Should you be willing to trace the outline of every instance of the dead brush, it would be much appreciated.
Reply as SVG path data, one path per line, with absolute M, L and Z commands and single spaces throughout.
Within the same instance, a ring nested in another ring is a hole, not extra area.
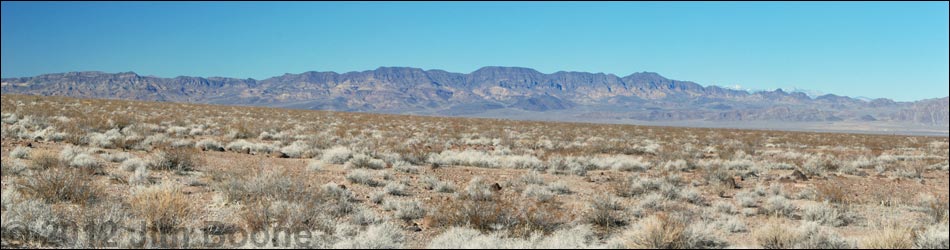
M 170 185 L 155 186 L 140 188 L 133 193 L 129 198 L 129 202 L 132 212 L 144 219 L 149 229 L 154 230 L 160 233 L 167 232 L 172 232 L 197 216 L 199 210 L 196 205 L 191 204 L 192 200 L 184 194 L 180 188 Z
M 32 158 L 32 163 L 31 168 L 35 170 L 41 170 L 54 169 L 65 168 L 67 164 L 63 161 L 55 154 L 51 152 L 47 151 L 42 151 L 34 154 Z
M 564 212 L 560 211 L 559 206 L 548 203 L 517 201 L 510 199 L 481 200 L 469 199 L 463 197 L 442 203 L 427 219 L 435 225 L 444 227 L 461 226 L 466 226 L 486 233 L 501 229 L 516 237 L 525 237 L 537 232 L 548 234 L 555 231 L 559 226 L 568 222 L 568 217 Z
M 26 193 L 34 197 L 44 200 L 48 203 L 67 202 L 83 205 L 93 202 L 105 196 L 104 188 L 89 175 L 80 169 L 64 168 L 53 168 L 37 173 L 30 178 L 20 179 L 18 184 Z
M 855 201 L 851 194 L 849 190 L 842 185 L 834 182 L 824 182 L 815 185 L 818 201 L 825 201 L 833 204 L 837 204 L 846 205 L 854 203 Z
M 664 213 L 660 213 L 643 221 L 639 224 L 640 228 L 629 236 L 626 243 L 628 247 L 635 249 L 689 249 L 690 244 L 688 239 L 687 224 L 683 221 L 674 218 Z
M 189 147 L 190 148 L 173 148 L 161 150 L 153 156 L 152 160 L 148 167 L 152 170 L 161 171 L 174 171 L 180 173 L 194 171 L 201 163 L 201 159 L 197 150 Z

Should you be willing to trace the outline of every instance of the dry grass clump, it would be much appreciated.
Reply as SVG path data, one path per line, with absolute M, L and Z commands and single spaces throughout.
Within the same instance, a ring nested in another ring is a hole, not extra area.
M 17 159 L 28 159 L 32 150 L 29 148 L 17 146 L 14 150 L 10 151 L 9 156 L 14 158 Z
M 0 164 L 0 168 L 3 168 L 0 171 L 0 176 L 18 176 L 27 171 L 28 167 L 24 165 L 25 164 L 18 161 L 11 162 L 3 161 Z
M 878 230 L 863 238 L 859 245 L 863 249 L 910 249 L 914 247 L 914 234 L 911 229 L 897 226 L 889 226 L 882 229 Z
M 62 168 L 68 165 L 63 161 L 55 154 L 50 152 L 44 151 L 43 152 L 39 152 L 33 155 L 32 159 L 32 163 L 31 167 L 36 170 L 43 170 L 57 168 Z
M 470 180 L 463 193 L 459 194 L 463 197 L 461 198 L 480 201 L 489 201 L 494 199 L 494 193 L 491 186 L 480 177 L 475 177 Z
M 160 151 L 153 156 L 149 165 L 150 169 L 158 171 L 174 171 L 180 173 L 193 171 L 201 164 L 200 156 L 198 156 L 198 152 L 192 149 L 184 148 L 174 148 Z
M 442 181 L 435 177 L 431 176 L 425 176 L 421 181 L 424 189 L 431 190 L 442 193 L 454 193 L 456 189 L 455 185 L 452 182 Z
M 461 227 L 469 227 L 484 232 L 492 232 L 498 230 L 503 230 L 514 236 L 528 236 L 535 232 L 550 233 L 567 222 L 566 214 L 559 210 L 559 205 L 529 201 L 516 201 L 512 199 L 494 199 L 490 200 L 478 199 L 465 195 L 461 195 L 457 198 L 443 203 L 435 209 L 429 218 L 434 225 L 448 227 L 456 226 Z
M 527 199 L 532 199 L 542 203 L 551 201 L 554 198 L 555 194 L 545 187 L 537 185 L 530 185 L 522 191 L 522 196 Z
M 89 174 L 79 169 L 65 168 L 57 168 L 55 169 L 50 169 L 35 173 L 31 178 L 21 179 L 18 183 L 28 195 L 46 201 L 47 203 L 68 202 L 83 205 L 90 203 L 105 197 L 105 193 L 101 185 L 94 180 Z
M 624 247 L 616 241 L 612 241 L 602 245 L 598 240 L 596 235 L 589 225 L 579 225 L 571 228 L 562 229 L 548 235 L 536 235 L 527 239 L 508 237 L 498 234 L 484 234 L 477 230 L 461 227 L 454 227 L 441 234 L 431 241 L 428 246 L 429 249 L 619 249 Z
M 625 238 L 627 247 L 637 249 L 713 249 L 726 247 L 729 244 L 722 239 L 713 231 L 708 230 L 702 223 L 698 224 L 688 224 L 686 219 L 679 216 L 673 216 L 663 213 L 659 213 L 640 222 L 626 234 Z
M 365 169 L 380 170 L 386 168 L 386 164 L 383 160 L 376 159 L 364 154 L 356 154 L 344 164 L 344 168 L 351 169 Z
M 407 221 L 419 219 L 423 218 L 427 214 L 426 210 L 422 207 L 421 203 L 417 201 L 409 201 L 405 202 L 401 202 L 397 205 L 395 214 L 394 215 L 396 218 Z
M 766 201 L 762 207 L 764 213 L 774 216 L 787 217 L 791 216 L 797 209 L 795 205 L 791 203 L 788 199 L 782 196 L 773 196 Z
M 324 162 L 334 164 L 344 164 L 353 156 L 353 152 L 349 148 L 341 146 L 338 146 L 322 151 L 321 161 Z
M 840 184 L 833 182 L 825 182 L 816 184 L 817 197 L 819 201 L 828 202 L 834 204 L 849 204 L 855 201 L 852 199 L 853 194 L 850 194 L 848 189 L 845 188 Z
M 384 188 L 385 192 L 388 194 L 396 196 L 409 196 L 410 194 L 408 191 L 408 186 L 405 185 L 397 182 L 389 182 Z
M 171 232 L 184 225 L 197 215 L 199 209 L 191 203 L 192 199 L 188 198 L 178 187 L 171 185 L 158 185 L 160 186 L 141 187 L 133 191 L 129 199 L 130 206 L 133 213 L 145 220 L 149 229 L 161 232 Z
M 916 249 L 946 249 L 950 248 L 950 233 L 948 233 L 948 226 L 945 222 L 944 224 L 933 225 L 927 228 L 923 231 L 917 233 L 914 245 Z
M 358 169 L 347 172 L 345 177 L 348 182 L 365 185 L 372 187 L 377 187 L 382 185 L 382 182 L 375 180 L 375 173 L 367 170 Z
M 592 224 L 603 228 L 610 229 L 610 228 L 624 226 L 626 222 L 621 215 L 623 208 L 615 198 L 608 195 L 596 196 L 589 204 L 590 210 L 586 217 L 588 222 Z
M 802 219 L 807 221 L 816 222 L 825 226 L 840 227 L 845 226 L 851 223 L 852 218 L 838 208 L 831 205 L 827 202 L 818 204 L 806 206 L 803 210 L 803 214 Z
M 817 224 L 813 223 L 806 223 L 795 229 L 783 223 L 775 221 L 771 221 L 753 233 L 754 237 L 761 248 L 766 249 L 849 249 L 854 248 L 855 243 L 849 241 L 842 238 L 832 231 L 821 227 Z

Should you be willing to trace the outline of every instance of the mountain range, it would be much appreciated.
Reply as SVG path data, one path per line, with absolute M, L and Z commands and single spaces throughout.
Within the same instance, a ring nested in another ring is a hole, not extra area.
M 864 99 L 829 94 L 813 97 L 801 92 L 788 92 L 781 90 L 752 92 L 714 86 L 705 87 L 693 82 L 668 79 L 656 73 L 642 72 L 621 77 L 612 74 L 577 72 L 560 72 L 545 74 L 529 68 L 513 67 L 484 67 L 468 74 L 404 67 L 382 67 L 375 70 L 344 73 L 310 71 L 298 74 L 286 74 L 261 80 L 218 77 L 185 77 L 166 78 L 140 75 L 134 73 L 70 72 L 0 80 L 3 94 L 51 95 L 75 97 L 261 106 L 324 110 L 455 116 L 518 118 L 542 117 L 546 120 L 578 121 L 669 122 L 741 122 L 822 123 L 894 124 L 930 128 L 945 132 L 950 125 L 948 97 L 910 102 L 897 102 L 887 99 Z

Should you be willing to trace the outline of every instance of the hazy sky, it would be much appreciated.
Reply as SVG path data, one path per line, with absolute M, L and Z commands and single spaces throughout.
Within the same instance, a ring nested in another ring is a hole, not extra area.
M 887 97 L 902 101 L 949 96 L 948 2 L 888 3 L 704 3 L 690 2 L 668 3 L 621 2 L 479 3 L 342 3 L 308 2 L 265 3 L 261 2 L 69 3 L 2 2 L 2 78 L 74 71 L 136 72 L 144 76 L 221 76 L 262 79 L 271 76 L 309 71 L 362 71 L 384 66 L 406 66 L 468 73 L 484 66 L 526 66 L 548 74 L 562 70 L 612 73 L 621 76 L 643 71 L 657 72 L 671 79 L 695 81 L 703 85 L 740 86 L 753 89 L 798 88 L 852 96 Z

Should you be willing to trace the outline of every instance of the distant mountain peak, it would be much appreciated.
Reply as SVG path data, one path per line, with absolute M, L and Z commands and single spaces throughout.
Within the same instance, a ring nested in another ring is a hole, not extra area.
M 379 67 L 374 70 L 344 73 L 312 71 L 295 74 L 289 73 L 261 80 L 220 77 L 185 77 L 165 78 L 139 75 L 133 72 L 107 73 L 96 71 L 59 73 L 28 77 L 2 79 L 2 93 L 69 96 L 78 97 L 233 104 L 352 111 L 382 111 L 394 113 L 435 114 L 503 114 L 507 112 L 493 113 L 497 109 L 507 109 L 587 118 L 587 113 L 596 113 L 603 118 L 660 121 L 695 120 L 728 121 L 830 121 L 851 120 L 861 122 L 913 122 L 934 126 L 948 125 L 947 98 L 901 103 L 885 99 L 863 100 L 831 94 L 824 94 L 812 97 L 796 89 L 788 90 L 781 88 L 770 91 L 753 91 L 739 87 L 703 86 L 693 82 L 669 79 L 655 72 L 637 72 L 621 78 L 612 74 L 564 71 L 547 74 L 523 67 L 487 66 L 466 74 L 434 69 L 427 70 L 411 67 Z

